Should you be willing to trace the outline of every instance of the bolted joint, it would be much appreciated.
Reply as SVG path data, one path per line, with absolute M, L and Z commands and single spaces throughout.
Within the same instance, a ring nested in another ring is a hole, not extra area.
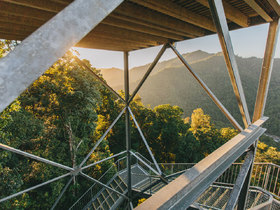
M 81 171 L 82 170 L 80 166 L 76 166 L 75 168 L 74 166 L 74 169 L 71 173 L 72 176 L 77 176 Z

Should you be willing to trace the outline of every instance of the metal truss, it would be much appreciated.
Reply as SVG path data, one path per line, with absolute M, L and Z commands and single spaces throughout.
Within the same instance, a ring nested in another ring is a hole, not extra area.
M 72 168 L 0 143 L 0 148 L 66 170 L 67 173 L 22 191 L 1 199 L 1 203 L 27 192 L 69 176 L 70 178 L 61 191 L 51 209 L 55 209 L 61 198 L 76 176 L 80 175 L 124 197 L 128 202 L 127 209 L 132 209 L 131 162 L 131 156 L 135 157 L 165 182 L 165 178 L 131 109 L 130 104 L 145 82 L 167 48 L 171 48 L 181 61 L 235 128 L 242 132 L 193 167 L 141 205 L 137 209 L 172 208 L 175 209 L 188 207 L 206 188 L 252 145 L 252 149 L 247 153 L 245 160 L 228 204 L 228 209 L 235 208 L 238 198 L 242 197 L 238 203 L 238 209 L 244 209 L 255 152 L 257 139 L 266 131 L 260 126 L 267 120 L 263 116 L 271 74 L 274 54 L 279 27 L 279 20 L 274 20 L 270 24 L 265 54 L 260 78 L 252 125 L 237 65 L 221 0 L 208 0 L 210 9 L 223 52 L 227 67 L 243 121 L 245 129 L 239 124 L 171 43 L 164 44 L 156 57 L 131 95 L 129 95 L 129 52 L 124 52 L 124 79 L 125 99 L 121 96 L 76 56 L 74 57 L 78 64 L 90 71 L 92 75 L 126 105 L 123 109 L 90 151 L 77 168 Z M 0 60 L 0 112 L 4 110 L 11 102 L 60 57 L 64 55 L 68 49 L 79 41 L 119 5 L 124 1 L 122 0 L 109 0 L 105 1 L 99 0 L 76 0 L 27 38 L 12 52 Z M 87 169 L 108 160 L 118 157 L 126 153 L 127 163 L 128 187 L 126 195 L 85 174 L 83 170 Z M 90 164 L 86 165 L 87 160 L 106 137 L 109 132 L 123 115 L 125 115 L 126 150 Z M 156 169 L 147 164 L 143 158 L 131 151 L 131 139 L 130 135 L 131 121 L 135 124 L 139 133 L 154 164 Z M 62 26 L 71 26 L 58 30 L 54 30 Z M 17 79 L 20 74 L 21 80 Z
M 128 200 L 128 208 L 132 208 L 131 163 L 131 155 L 135 156 L 140 161 L 153 171 L 154 173 L 163 178 L 162 173 L 138 124 L 129 106 L 129 105 L 157 63 L 164 52 L 168 44 L 165 44 L 149 68 L 130 98 L 129 93 L 128 52 L 124 52 L 124 63 L 125 99 L 124 99 L 82 61 L 77 56 L 73 55 L 77 63 L 92 74 L 95 78 L 116 96 L 127 106 L 123 109 L 90 151 L 77 168 L 72 168 L 40 157 L 11 147 L 0 143 L 0 148 L 12 152 L 22 155 L 53 166 L 67 170 L 68 173 L 22 191 L 1 199 L 0 202 L 3 202 L 27 192 L 61 179 L 67 176 L 71 176 L 71 177 L 62 190 L 51 209 L 55 209 L 56 206 L 61 198 L 76 176 L 80 175 L 122 196 Z M 36 57 L 43 56 L 37 53 L 38 48 L 33 47 L 38 40 L 37 36 L 42 33 L 50 34 L 48 32 L 53 24 L 64 25 L 62 22 L 63 16 L 69 16 L 69 11 L 72 11 L 84 2 L 80 0 L 73 3 L 66 8 L 67 14 L 62 14 L 60 13 L 47 24 L 41 28 L 25 40 L 22 43 L 17 49 L 1 60 L 0 65 L 6 67 L 0 73 L 1 78 L 7 78 L 6 83 L 0 85 L 4 85 L 9 91 L 5 93 L 12 96 L 2 101 L 0 107 L 0 112 L 19 95 L 34 80 L 44 72 L 42 71 L 50 66 L 55 60 L 63 55 L 69 47 L 70 47 L 75 43 L 61 43 L 59 42 L 56 50 L 60 52 L 54 55 L 50 52 L 54 49 L 48 48 L 51 57 L 46 57 L 44 65 L 40 64 L 39 73 L 38 70 L 39 63 L 36 62 Z M 127 155 L 128 187 L 128 196 L 125 195 L 84 173 L 83 170 L 87 169 L 103 162 L 124 154 Z M 127 150 L 95 162 L 91 164 L 84 166 L 91 155 L 105 138 L 109 132 L 125 112 L 126 119 L 126 146 Z M 130 128 L 130 116 L 132 116 L 134 122 L 155 165 L 156 165 L 157 171 L 150 166 L 140 157 L 131 151 Z M 23 59 L 23 60 L 27 58 L 18 55 L 23 55 L 22 50 L 35 55 L 32 58 L 34 68 L 27 68 L 30 74 L 29 78 L 23 78 L 26 80 L 23 84 L 19 82 L 14 84 L 13 88 L 9 88 L 9 80 L 15 80 L 14 76 L 20 74 L 25 67 L 23 66 L 17 66 L 15 75 L 8 75 L 8 70 L 16 67 L 11 62 L 14 57 Z M 77 42 L 100 21 L 123 1 L 110 1 L 111 6 L 105 9 L 106 13 L 94 18 L 92 16 L 94 23 L 89 23 L 92 27 L 87 27 L 80 37 L 76 35 L 76 42 Z M 100 4 L 99 7 L 102 5 L 102 1 L 94 0 L 93 5 L 89 5 L 88 9 L 96 8 L 96 4 Z M 6 97 L 6 95 L 2 95 L 0 98 Z M 90 22 L 89 17 L 87 17 L 87 21 Z M 75 19 L 75 14 L 71 16 Z M 81 30 L 81 28 L 77 28 L 76 30 Z M 44 44 L 43 48 L 47 48 Z M 40 58 L 38 62 L 42 62 Z M 82 19 L 83 17 L 78 17 Z

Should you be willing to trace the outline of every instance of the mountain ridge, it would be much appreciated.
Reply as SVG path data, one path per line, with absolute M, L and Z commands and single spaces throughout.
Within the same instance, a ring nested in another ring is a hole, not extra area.
M 199 107 L 203 108 L 205 112 L 211 116 L 214 122 L 218 125 L 230 125 L 228 121 L 184 66 L 180 63 L 179 59 L 174 58 L 160 63 L 156 66 L 154 71 L 144 84 L 139 93 L 142 98 L 143 103 L 152 107 L 162 104 L 179 105 L 184 111 L 184 116 L 190 116 L 193 110 Z M 184 54 L 184 56 L 194 70 L 208 86 L 217 97 L 229 111 L 238 121 L 242 126 L 243 124 L 236 100 L 222 53 L 209 53 L 201 51 L 197 51 L 193 53 Z M 252 117 L 253 112 L 260 72 L 262 64 L 262 59 L 254 57 L 244 58 L 236 56 L 236 58 L 249 111 Z M 265 115 L 271 118 L 266 124 L 269 133 L 276 135 L 280 135 L 280 114 L 278 114 L 280 109 L 280 98 L 279 94 L 280 88 L 280 58 L 275 58 L 268 97 Z M 139 82 L 140 76 L 146 72 L 147 65 L 137 67 L 138 75 L 131 73 L 130 87 L 131 93 Z M 105 77 L 105 79 L 116 90 L 123 89 L 122 85 L 112 85 L 112 81 Z

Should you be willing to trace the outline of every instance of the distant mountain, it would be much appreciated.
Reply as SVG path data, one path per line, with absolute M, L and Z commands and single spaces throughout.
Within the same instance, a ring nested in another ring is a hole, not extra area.
M 185 116 L 190 116 L 192 112 L 195 108 L 200 107 L 208 114 L 209 114 L 218 126 L 230 125 L 228 121 L 184 66 L 180 62 L 178 58 L 158 63 L 156 67 L 151 75 L 144 84 L 139 93 L 144 104 L 154 106 L 161 104 L 168 104 L 177 105 L 184 109 Z M 230 81 L 222 53 L 212 54 L 201 51 L 196 51 L 192 53 L 188 53 L 183 55 L 191 65 L 195 72 L 199 75 L 218 98 L 239 122 L 242 126 L 243 125 L 233 90 Z M 237 57 L 237 61 L 247 102 L 250 114 L 252 116 L 262 62 L 262 59 L 254 57 L 248 58 Z M 280 59 L 275 59 L 265 114 L 271 118 L 266 124 L 269 133 L 280 136 Z M 131 93 L 139 81 L 146 71 L 149 65 L 144 65 L 130 70 L 130 82 Z M 122 79 L 116 79 L 121 70 L 112 71 L 110 76 L 103 75 L 106 80 L 110 84 L 116 89 L 123 89 L 122 83 L 116 84 Z
M 123 70 L 116 68 L 105 68 L 103 69 L 99 69 L 101 74 L 102 74 L 103 78 L 113 87 L 119 86 L 119 85 L 123 84 Z M 123 88 L 122 86 L 121 89 Z
M 102 72 L 101 73 L 108 83 L 113 87 L 118 90 L 123 88 L 124 79 L 123 70 L 116 68 L 104 68 L 102 69 L 98 69 Z M 182 56 L 186 59 L 187 59 L 190 64 L 201 61 L 202 60 L 214 55 L 215 54 L 209 54 L 209 53 L 198 50 L 191 53 L 187 53 Z M 159 62 L 155 67 L 151 74 L 152 75 L 153 75 L 166 68 L 170 67 L 174 68 L 175 67 L 181 67 L 183 66 L 181 62 L 176 58 L 167 61 Z M 150 64 L 146 64 L 146 65 L 141 66 L 130 69 L 129 76 L 130 74 L 130 83 L 136 82 L 137 81 L 141 79 L 144 75 Z

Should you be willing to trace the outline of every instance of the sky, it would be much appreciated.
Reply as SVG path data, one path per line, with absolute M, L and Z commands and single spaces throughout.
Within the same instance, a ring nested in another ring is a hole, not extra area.
M 265 47 L 268 30 L 268 24 L 260 25 L 241 29 L 229 32 L 231 37 L 235 54 L 242 57 L 249 57 L 256 56 L 254 57 L 262 58 L 264 54 Z M 121 52 L 102 50 L 98 50 L 82 48 L 75 48 L 80 54 L 80 58 L 88 59 L 95 68 L 110 68 L 114 67 L 118 68 L 123 69 L 123 53 Z M 207 51 L 205 52 L 214 53 L 221 52 L 221 48 L 219 42 L 217 34 L 194 39 L 178 42 L 176 46 L 179 52 L 183 54 L 183 53 L 192 52 L 198 50 Z M 129 53 L 129 68 L 132 68 L 136 66 L 140 66 L 152 62 L 155 57 L 160 50 L 161 46 L 139 50 L 133 51 Z M 175 57 L 174 53 L 171 49 L 167 49 L 160 61 L 167 60 Z M 276 48 L 275 57 L 280 58 L 280 36 L 278 36 L 278 40 Z

